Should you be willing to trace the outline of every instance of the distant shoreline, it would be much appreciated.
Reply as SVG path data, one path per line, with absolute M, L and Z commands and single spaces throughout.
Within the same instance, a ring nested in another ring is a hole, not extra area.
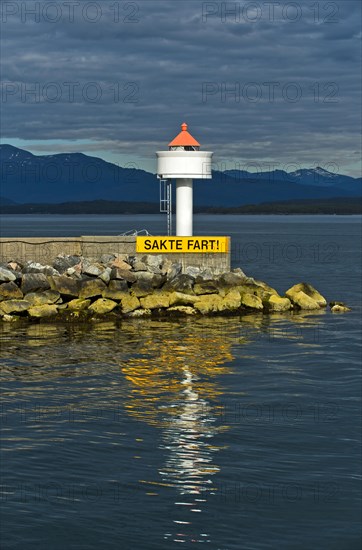
M 244 215 L 250 214 L 277 215 L 295 215 L 312 214 L 319 215 L 323 214 L 330 215 L 351 215 L 362 214 L 362 198 L 355 198 L 338 197 L 331 199 L 313 199 L 293 200 L 246 205 L 234 207 L 222 207 L 194 206 L 194 214 L 227 214 Z M 57 204 L 0 204 L 0 214 L 59 214 L 70 215 L 87 214 L 91 215 L 100 214 L 124 214 L 159 214 L 159 207 L 158 203 L 97 200 L 96 201 L 69 202 Z

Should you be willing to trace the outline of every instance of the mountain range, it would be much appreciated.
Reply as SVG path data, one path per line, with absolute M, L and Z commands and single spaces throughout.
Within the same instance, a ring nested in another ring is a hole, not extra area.
M 136 168 L 121 167 L 98 158 L 78 153 L 69 153 L 39 156 L 13 146 L 4 144 L 0 146 L 1 175 L 0 180 L 0 200 L 2 204 L 46 203 L 53 204 L 70 201 L 86 201 L 105 200 L 158 203 L 159 198 L 159 185 L 156 175 Z M 327 199 L 337 197 L 361 197 L 361 179 L 335 173 L 316 167 L 288 173 L 281 170 L 257 173 L 239 170 L 213 171 L 213 180 L 194 180 L 194 206 L 219 206 L 223 207 L 290 200 L 309 199 Z

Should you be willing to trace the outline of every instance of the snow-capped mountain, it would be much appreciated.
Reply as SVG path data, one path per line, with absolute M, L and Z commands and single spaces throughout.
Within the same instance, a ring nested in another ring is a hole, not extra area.
M 142 170 L 131 168 L 123 168 L 98 158 L 79 153 L 68 153 L 38 156 L 24 150 L 8 145 L 0 145 L 1 178 L 0 183 L 0 195 L 8 200 L 19 204 L 30 203 L 59 203 L 69 201 L 80 201 L 107 200 L 157 203 L 159 199 L 159 183 L 155 175 Z M 299 170 L 291 173 L 279 170 L 256 174 L 245 171 L 233 170 L 223 172 L 213 171 L 213 180 L 196 180 L 194 188 L 194 200 L 196 206 L 231 206 L 297 199 L 308 199 L 361 196 L 361 179 L 336 174 L 318 167 Z

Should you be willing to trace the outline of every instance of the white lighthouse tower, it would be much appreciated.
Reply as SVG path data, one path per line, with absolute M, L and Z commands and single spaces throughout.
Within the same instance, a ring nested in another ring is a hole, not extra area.
M 176 236 L 193 236 L 193 179 L 212 179 L 211 166 L 213 152 L 200 151 L 200 145 L 191 135 L 187 130 L 188 125 L 184 122 L 181 126 L 181 132 L 168 144 L 169 151 L 156 151 L 157 161 L 157 178 L 167 180 L 176 178 Z

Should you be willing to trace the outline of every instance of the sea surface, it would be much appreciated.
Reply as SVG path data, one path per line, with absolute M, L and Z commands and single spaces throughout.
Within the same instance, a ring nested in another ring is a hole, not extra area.
M 101 550 L 162 550 L 205 547 L 214 550 L 358 550 L 361 544 L 361 216 L 218 216 L 200 215 L 195 218 L 196 235 L 232 235 L 232 267 L 241 267 L 248 275 L 264 280 L 282 292 L 299 281 L 311 282 L 328 300 L 342 300 L 352 307 L 351 313 L 333 314 L 329 311 L 266 315 L 254 314 L 233 317 L 177 320 L 134 320 L 71 325 L 33 324 L 15 328 L 10 324 L 0 325 L 2 421 L 1 466 L 1 550 Z M 165 233 L 165 219 L 160 216 L 1 216 L 0 225 L 1 236 L 45 236 L 116 235 L 131 229 L 146 229 L 153 234 Z

